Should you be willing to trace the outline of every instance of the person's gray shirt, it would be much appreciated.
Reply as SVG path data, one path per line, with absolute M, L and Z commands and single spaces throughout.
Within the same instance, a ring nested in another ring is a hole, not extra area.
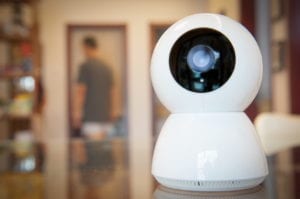
M 80 67 L 78 78 L 78 83 L 83 83 L 86 87 L 86 94 L 83 113 L 83 122 L 107 122 L 110 120 L 111 94 L 111 89 L 113 82 L 112 72 L 109 67 L 105 65 L 102 61 L 95 59 L 90 59 L 83 63 Z

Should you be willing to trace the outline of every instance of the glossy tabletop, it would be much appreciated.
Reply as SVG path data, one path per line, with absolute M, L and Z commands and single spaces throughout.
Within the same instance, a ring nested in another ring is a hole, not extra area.
M 128 144 L 127 140 L 122 138 L 103 141 L 88 141 L 80 139 L 75 139 L 67 142 L 67 146 L 62 143 L 53 143 L 53 149 L 45 144 L 11 143 L 8 142 L 0 144 L 0 199 L 34 199 L 53 198 L 56 194 L 56 188 L 50 188 L 65 186 L 67 193 L 63 198 L 78 199 L 100 199 L 104 198 L 113 199 L 126 199 L 137 198 L 132 192 L 135 188 L 130 185 L 130 179 L 136 170 L 130 168 L 129 159 Z M 236 198 L 271 199 L 297 199 L 300 195 L 299 179 L 300 175 L 300 166 L 287 159 L 285 154 L 280 154 L 268 157 L 269 175 L 263 184 L 252 189 L 233 192 L 190 192 L 170 189 L 163 187 L 156 183 L 154 179 L 140 179 L 141 183 L 147 180 L 150 181 L 147 186 L 148 190 L 152 190 L 152 193 L 145 194 L 143 198 L 168 199 L 179 199 L 183 198 L 187 199 L 228 198 L 232 199 Z M 67 147 L 68 151 L 61 158 L 57 157 L 62 154 L 60 147 Z M 64 174 L 66 177 L 63 183 L 59 181 Z M 61 172 L 64 168 L 66 172 Z M 67 162 L 62 164 L 63 160 Z M 56 166 L 60 164 L 64 166 Z

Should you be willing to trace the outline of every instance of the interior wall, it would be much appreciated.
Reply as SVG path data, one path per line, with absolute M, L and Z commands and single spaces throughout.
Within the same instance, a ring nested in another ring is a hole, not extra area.
M 289 65 L 288 67 L 289 63 L 287 60 L 285 67 L 282 71 L 275 73 L 273 73 L 272 78 L 272 88 L 273 110 L 276 112 L 289 113 L 290 111 L 290 89 Z M 272 24 L 272 41 L 274 42 L 287 41 L 288 37 L 287 20 L 284 16 L 282 19 Z
M 290 101 L 291 97 L 290 88 L 290 72 L 289 61 L 285 59 L 285 67 L 281 71 L 273 73 L 272 76 L 272 108 L 274 112 L 283 113 L 291 113 L 291 105 Z M 288 34 L 289 34 L 288 30 L 287 17 L 285 16 L 278 20 L 272 23 L 272 36 L 271 38 L 273 43 L 276 42 L 284 42 L 288 40 Z M 285 150 L 279 154 L 277 159 L 279 164 L 281 164 L 281 167 L 288 167 L 292 166 L 292 154 L 290 150 Z M 275 0 L 273 0 L 269 3 L 275 3 Z M 273 55 L 272 60 L 276 59 Z M 293 183 L 289 182 L 289 185 Z M 284 55 L 287 56 L 288 54 Z
M 150 173 L 152 148 L 152 134 L 151 130 L 152 118 L 150 83 L 149 78 L 150 23 L 162 23 L 171 22 L 190 14 L 207 11 L 208 7 L 206 0 L 166 0 L 162 1 L 156 0 L 149 1 L 127 0 L 112 0 L 108 1 L 90 0 L 42 0 L 40 7 L 40 27 L 41 33 L 43 73 L 44 83 L 46 94 L 45 120 L 44 131 L 46 139 L 48 143 L 47 150 L 47 161 L 46 174 L 52 183 L 45 184 L 53 187 L 47 187 L 46 190 L 51 190 L 47 194 L 48 198 L 54 198 L 58 199 L 66 198 L 67 192 L 67 173 L 68 149 L 67 142 L 68 138 L 67 109 L 67 78 L 66 29 L 66 25 L 71 23 L 90 24 L 116 24 L 125 23 L 128 27 L 127 35 L 128 73 L 127 72 L 128 86 L 129 139 L 130 161 L 130 190 L 132 198 L 151 198 L 151 177 Z
M 228 0 L 224 1 L 216 0 L 209 0 L 209 12 L 228 15 L 227 16 L 238 21 L 240 20 L 240 0 Z

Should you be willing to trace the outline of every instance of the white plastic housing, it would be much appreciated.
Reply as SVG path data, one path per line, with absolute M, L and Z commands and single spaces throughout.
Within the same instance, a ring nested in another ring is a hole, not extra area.
M 226 191 L 244 189 L 253 187 L 261 183 L 267 174 L 268 170 L 264 153 L 259 139 L 256 133 L 254 126 L 245 114 L 241 113 L 202 113 L 196 114 L 192 113 L 178 114 L 171 114 L 164 125 L 156 145 L 153 158 L 152 173 L 160 184 L 171 188 L 195 191 Z
M 262 75 L 262 60 L 259 48 L 253 37 L 243 26 L 227 17 L 214 14 L 197 14 L 185 18 L 172 25 L 160 38 L 154 50 L 151 62 L 151 78 L 154 89 L 159 99 L 172 113 L 164 125 L 157 141 L 152 162 L 152 173 L 160 184 L 172 188 L 195 191 L 224 191 L 244 189 L 253 187 L 262 182 L 268 172 L 265 156 L 254 127 L 248 118 L 242 111 L 252 102 L 260 87 Z M 235 54 L 235 64 L 233 73 L 227 81 L 219 88 L 210 92 L 200 93 L 190 91 L 178 84 L 171 74 L 169 62 L 171 49 L 177 40 L 188 31 L 200 28 L 207 28 L 214 29 L 222 33 L 232 44 Z
M 222 15 L 210 14 L 196 14 L 182 19 L 171 26 L 160 38 L 153 52 L 151 63 L 151 75 L 153 87 L 158 97 L 165 107 L 173 113 L 191 112 L 205 112 L 238 111 L 242 111 L 252 102 L 258 91 L 260 86 L 262 75 L 262 60 L 259 48 L 255 40 L 249 31 L 245 29 L 242 25 L 231 19 Z M 169 63 L 169 56 L 171 49 L 176 41 L 185 33 L 191 30 L 203 27 L 214 29 L 220 32 L 228 38 L 234 48 L 236 61 L 235 67 L 233 73 L 228 81 L 220 88 L 211 92 L 205 93 L 197 93 L 187 90 L 178 84 L 174 79 L 171 73 Z

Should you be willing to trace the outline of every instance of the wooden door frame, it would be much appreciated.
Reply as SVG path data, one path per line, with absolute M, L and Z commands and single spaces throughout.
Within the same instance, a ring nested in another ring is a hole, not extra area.
M 71 139 L 71 133 L 72 127 L 71 129 L 72 121 L 71 117 L 72 103 L 72 94 L 71 90 L 72 86 L 71 82 L 72 78 L 72 69 L 71 64 L 72 66 L 71 49 L 71 37 L 72 31 L 79 29 L 116 29 L 120 30 L 124 32 L 124 49 L 122 49 L 124 52 L 124 59 L 123 68 L 124 70 L 122 74 L 123 96 L 122 106 L 124 113 L 123 117 L 125 118 L 126 122 L 127 133 L 129 130 L 129 125 L 128 120 L 129 116 L 128 109 L 129 111 L 128 105 L 129 107 L 128 100 L 128 66 L 127 68 L 128 62 L 128 31 L 127 24 L 124 23 L 116 24 L 99 23 L 95 24 L 75 23 L 71 23 L 66 25 L 66 32 L 67 44 L 66 42 L 67 50 L 67 64 L 66 62 L 67 68 L 67 89 L 68 95 L 67 99 L 68 109 L 68 130 L 69 134 L 68 135 Z M 124 198 L 130 198 L 130 180 L 128 177 L 128 182 L 126 183 L 128 186 L 128 194 Z M 71 189 L 69 185 L 69 179 L 68 181 L 68 197 L 72 196 L 71 195 Z M 131 143 L 127 142 L 127 146 Z M 127 172 L 129 173 L 130 168 Z M 129 136 L 129 133 L 126 135 Z M 70 162 L 70 159 L 67 160 Z M 131 154 L 127 154 L 128 156 Z M 129 174 L 126 176 L 130 176 Z

